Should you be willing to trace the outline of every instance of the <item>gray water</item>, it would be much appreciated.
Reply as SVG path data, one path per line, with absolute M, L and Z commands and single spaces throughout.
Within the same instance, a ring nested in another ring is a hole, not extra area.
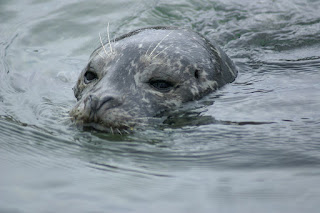
M 318 212 L 320 207 L 320 15 L 320 0 L 174 0 L 167 1 L 127 0 L 90 1 L 80 0 L 58 1 L 48 0 L 0 0 L 0 209 L 0 213 L 33 212 L 267 212 Z M 186 122 L 178 117 L 171 125 L 137 131 L 129 135 L 115 135 L 92 131 L 83 131 L 74 126 L 67 115 L 75 102 L 72 89 L 81 70 L 85 66 L 90 54 L 99 44 L 99 32 L 105 35 L 108 21 L 112 38 L 137 28 L 153 25 L 171 25 L 188 27 L 216 41 L 235 62 L 240 72 L 237 80 L 195 104 L 201 106 L 199 115 L 188 120 L 210 120 L 210 122 Z

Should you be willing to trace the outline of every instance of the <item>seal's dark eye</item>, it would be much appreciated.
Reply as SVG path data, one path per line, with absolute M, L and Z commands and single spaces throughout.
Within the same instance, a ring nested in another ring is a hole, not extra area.
M 172 89 L 174 85 L 170 82 L 163 80 L 153 80 L 149 81 L 149 84 L 157 90 L 161 92 L 168 92 Z
M 97 74 L 91 71 L 87 71 L 84 75 L 84 82 L 87 84 L 96 79 L 97 79 Z

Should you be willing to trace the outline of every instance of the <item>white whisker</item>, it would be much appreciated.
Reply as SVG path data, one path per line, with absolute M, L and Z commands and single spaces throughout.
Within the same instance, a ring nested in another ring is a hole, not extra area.
M 108 54 L 102 41 L 102 40 L 100 32 L 99 31 L 99 36 L 101 45 L 103 48 L 106 55 L 108 56 Z
M 107 32 L 108 40 L 110 48 L 110 52 L 113 53 L 112 47 L 110 39 L 109 26 L 109 21 L 107 27 Z
M 153 44 L 153 41 L 149 46 L 149 47 L 146 52 L 145 54 L 147 57 L 149 50 Z
M 173 46 L 174 45 L 171 45 L 165 48 L 152 58 L 153 61 L 158 55 L 159 55 L 165 51 L 167 49 Z
M 126 130 L 122 130 L 127 134 L 130 134 L 130 132 Z
M 161 41 L 160 39 L 160 41 L 153 50 L 150 54 L 149 57 L 151 57 L 154 51 L 155 51 L 165 38 L 167 38 L 172 32 L 173 31 L 169 32 L 165 37 L 164 35 L 164 39 L 163 37 Z
M 98 55 L 103 59 L 103 57 L 98 51 Z
M 122 135 L 121 131 L 118 129 L 117 128 L 117 132 L 121 135 Z

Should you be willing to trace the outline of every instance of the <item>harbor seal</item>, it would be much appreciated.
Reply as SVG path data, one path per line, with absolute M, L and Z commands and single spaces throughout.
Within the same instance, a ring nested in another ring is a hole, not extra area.
M 198 33 L 188 29 L 173 27 L 147 27 L 130 32 L 115 39 L 111 43 L 108 32 L 108 41 L 103 43 L 100 35 L 101 46 L 92 52 L 87 66 L 83 70 L 73 90 L 77 101 L 70 114 L 76 123 L 102 131 L 121 132 L 144 124 L 164 111 L 169 111 L 191 101 L 199 99 L 220 87 L 235 80 L 238 72 L 233 62 L 216 44 Z

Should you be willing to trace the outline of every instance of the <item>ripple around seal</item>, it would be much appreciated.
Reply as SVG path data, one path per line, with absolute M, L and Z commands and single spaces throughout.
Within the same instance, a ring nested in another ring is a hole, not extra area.
M 19 157 L 29 159 L 24 161 L 28 166 L 33 167 L 43 167 L 47 164 L 51 164 L 52 163 L 49 156 L 57 156 L 59 160 L 55 162 L 58 165 L 65 167 L 72 167 L 72 164 L 65 164 L 63 159 L 68 158 L 70 154 L 77 152 L 78 146 L 76 143 L 65 140 L 63 136 L 58 137 L 54 136 L 50 133 L 35 126 L 30 126 L 27 124 L 17 121 L 10 117 L 2 116 L 0 118 L 0 130 L 3 136 L 0 140 L 0 148 L 1 152 L 6 152 L 4 160 L 12 163 L 21 161 Z M 29 162 L 33 162 L 30 165 Z
M 286 125 L 282 123 L 276 123 L 272 124 L 262 124 L 258 126 L 250 124 L 242 126 L 236 125 L 215 124 L 204 126 L 179 129 L 165 129 L 164 132 L 152 131 L 141 132 L 134 135 L 128 136 L 119 141 L 109 142 L 101 140 L 93 135 L 90 138 L 90 144 L 85 145 L 89 139 L 85 139 L 80 143 L 84 152 L 83 160 L 90 159 L 91 166 L 100 170 L 124 171 L 155 175 L 164 175 L 159 171 L 168 169 L 199 168 L 259 168 L 263 167 L 280 168 L 304 166 L 319 165 L 319 151 L 314 150 L 312 154 L 307 150 L 314 146 L 318 146 L 313 142 L 320 139 L 318 135 L 314 133 L 310 134 L 307 141 L 305 135 L 299 138 L 299 132 L 293 135 L 290 130 L 286 135 L 278 136 L 286 129 L 294 129 L 294 125 L 290 123 Z M 265 129 L 269 129 L 269 134 L 266 133 Z M 301 140 L 306 140 L 300 145 Z M 162 139 L 165 134 L 166 140 Z M 268 154 L 273 157 L 268 158 Z M 158 168 L 155 172 L 153 168 Z

